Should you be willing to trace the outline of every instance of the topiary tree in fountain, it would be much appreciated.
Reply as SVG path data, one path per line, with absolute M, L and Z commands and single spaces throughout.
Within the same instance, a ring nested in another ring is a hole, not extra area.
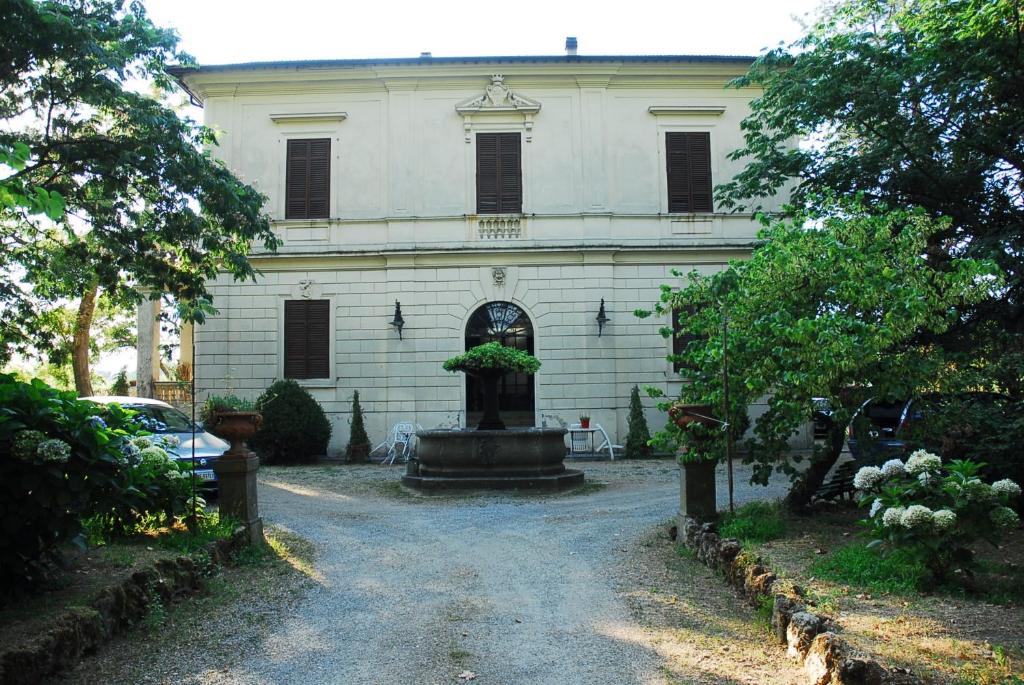
M 513 372 L 534 375 L 539 369 L 542 363 L 533 356 L 516 348 L 505 346 L 496 341 L 477 346 L 444 362 L 443 369 L 452 372 L 463 372 L 481 379 L 484 390 L 484 409 L 483 416 L 477 427 L 478 430 L 505 430 L 505 425 L 499 416 L 498 397 L 498 381 L 506 373 Z

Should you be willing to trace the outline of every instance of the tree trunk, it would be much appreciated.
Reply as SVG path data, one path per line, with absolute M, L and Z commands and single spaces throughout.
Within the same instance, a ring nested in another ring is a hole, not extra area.
M 91 326 L 95 311 L 98 292 L 98 288 L 95 281 L 88 286 L 80 301 L 74 330 L 72 354 L 72 362 L 76 391 L 81 398 L 94 395 L 91 383 L 90 364 L 90 340 Z
M 799 512 L 805 510 L 814 494 L 823 483 L 825 478 L 840 456 L 845 440 L 845 426 L 841 424 L 832 422 L 826 447 L 820 451 L 816 447 L 809 467 L 792 487 L 784 501 L 786 507 L 793 511 Z
M 498 384 L 502 374 L 494 372 L 485 372 L 479 376 L 482 381 L 484 390 L 483 415 L 477 427 L 478 430 L 504 430 L 506 427 L 499 415 Z

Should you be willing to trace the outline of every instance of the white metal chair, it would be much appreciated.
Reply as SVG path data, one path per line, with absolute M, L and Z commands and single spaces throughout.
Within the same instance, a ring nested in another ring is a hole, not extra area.
M 619 446 L 613 445 L 607 433 L 600 424 L 591 421 L 590 428 L 582 428 L 580 424 L 572 424 L 568 426 L 568 430 L 570 438 L 570 454 L 591 453 L 599 453 L 607 448 L 610 460 L 614 460 L 614 449 Z M 595 449 L 593 440 L 598 433 L 602 438 L 602 442 Z
M 401 450 L 402 461 L 407 461 L 411 455 L 413 441 L 415 437 L 415 428 L 412 423 L 405 422 L 401 422 L 393 425 L 386 442 L 388 449 L 382 464 L 394 464 Z

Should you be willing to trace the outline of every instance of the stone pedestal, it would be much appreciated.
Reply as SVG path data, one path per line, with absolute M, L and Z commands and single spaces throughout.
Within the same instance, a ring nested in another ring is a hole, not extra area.
M 249 542 L 255 544 L 264 542 L 262 523 L 259 513 L 257 497 L 257 485 L 258 457 L 253 453 L 248 451 L 235 453 L 229 451 L 218 459 L 214 466 L 218 479 L 220 513 L 237 518 L 246 528 Z
M 716 500 L 715 461 L 703 461 L 692 463 L 685 463 L 680 465 L 680 515 L 702 522 L 709 522 L 715 519 L 717 511 Z

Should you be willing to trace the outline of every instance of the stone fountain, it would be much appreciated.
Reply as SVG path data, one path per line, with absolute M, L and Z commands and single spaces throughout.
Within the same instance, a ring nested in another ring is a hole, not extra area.
M 417 466 L 403 477 L 402 484 L 423 491 L 459 489 L 555 490 L 573 487 L 583 483 L 584 475 L 581 471 L 566 469 L 563 460 L 565 455 L 564 428 L 540 428 L 506 429 L 500 418 L 498 403 L 498 380 L 509 371 L 534 374 L 541 363 L 525 352 L 493 342 L 477 347 L 445 362 L 445 369 L 473 374 L 481 379 L 484 390 L 484 413 L 476 429 L 435 429 L 418 431 Z

